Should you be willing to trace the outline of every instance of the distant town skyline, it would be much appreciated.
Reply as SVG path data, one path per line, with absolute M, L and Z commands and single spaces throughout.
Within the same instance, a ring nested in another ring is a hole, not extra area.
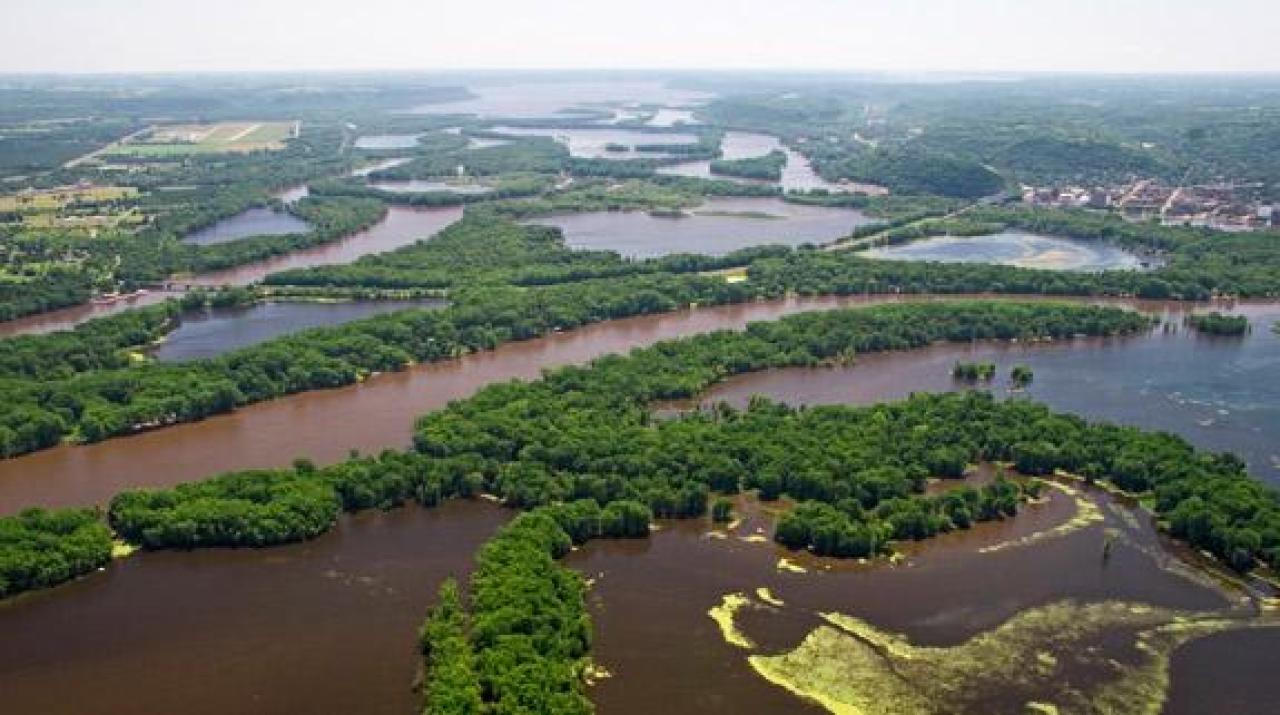
M 1280 71 L 1280 4 L 1270 0 L 1080 0 L 1070 3 L 1015 0 L 729 0 L 613 2 L 490 0 L 478 3 L 431 3 L 420 0 L 368 0 L 358 3 L 317 0 L 194 2 L 190 0 L 7 0 L 0 29 L 0 72 L 132 72 L 513 69 L 744 69 L 890 71 L 1157 73 Z

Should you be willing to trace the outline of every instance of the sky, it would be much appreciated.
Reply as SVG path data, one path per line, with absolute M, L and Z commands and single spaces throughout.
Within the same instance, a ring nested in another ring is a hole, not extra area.
M 1280 0 L 334 0 L 4 0 L 0 16 L 0 72 L 123 72 L 497 69 L 750 69 L 883 71 L 1112 72 L 1280 72 Z

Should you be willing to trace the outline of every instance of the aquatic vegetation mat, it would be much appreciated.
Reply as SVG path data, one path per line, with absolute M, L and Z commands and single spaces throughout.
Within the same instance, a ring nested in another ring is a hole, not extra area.
M 827 623 L 814 629 L 795 650 L 777 655 L 750 655 L 750 666 L 769 681 L 841 715 L 908 715 L 988 712 L 1121 713 L 1160 713 L 1168 687 L 1170 654 L 1181 644 L 1219 631 L 1268 623 L 1216 615 L 1197 615 L 1135 603 L 1063 601 L 1024 611 L 997 627 L 950 647 L 919 646 L 900 634 L 883 631 L 855 617 L 833 613 L 820 614 Z M 723 631 L 745 638 L 735 626 L 722 624 Z

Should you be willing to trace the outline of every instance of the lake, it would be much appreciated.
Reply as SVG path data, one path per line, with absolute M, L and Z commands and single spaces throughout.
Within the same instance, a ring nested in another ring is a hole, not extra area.
M 770 244 L 797 245 L 830 241 L 848 234 L 856 227 L 873 221 L 858 210 L 788 204 L 779 198 L 712 198 L 682 217 L 658 217 L 642 211 L 568 214 L 536 219 L 530 223 L 557 226 L 563 230 L 568 245 L 579 248 L 615 250 L 628 257 L 645 258 L 675 253 L 694 253 L 721 255 L 750 246 Z
M 610 81 L 502 80 L 472 82 L 466 87 L 476 96 L 468 99 L 420 105 L 409 111 L 418 114 L 467 114 L 485 118 L 510 118 L 541 119 L 574 116 L 570 109 L 616 104 L 622 105 L 635 103 L 683 105 L 705 102 L 714 96 L 709 93 L 671 88 L 665 82 L 619 78 Z
M 937 237 L 895 246 L 874 248 L 861 253 L 868 258 L 913 261 L 933 261 L 949 263 L 990 263 L 1030 268 L 1090 272 L 1106 270 L 1134 270 L 1143 268 L 1143 259 L 1123 249 L 1101 241 L 1090 241 L 1033 234 L 1015 230 L 1010 230 L 998 234 L 969 237 Z
M 491 131 L 510 136 L 526 136 L 551 137 L 567 146 L 572 156 L 580 158 L 661 158 L 673 156 L 665 152 L 640 152 L 632 150 L 634 146 L 648 144 L 695 144 L 699 138 L 691 134 L 646 132 L 633 130 L 600 127 L 580 128 L 558 128 L 495 126 Z M 607 148 L 611 143 L 626 146 L 627 151 L 611 151 Z
M 492 192 L 492 187 L 477 183 L 452 182 L 435 180 L 390 180 L 370 182 L 369 187 L 394 193 L 411 193 L 446 192 L 475 195 Z
M 213 357 L 290 333 L 310 328 L 336 325 L 379 314 L 414 308 L 440 308 L 447 304 L 439 299 L 413 301 L 376 301 L 318 302 L 275 301 L 234 308 L 214 308 L 183 315 L 177 328 L 165 336 L 165 340 L 150 352 L 160 362 L 172 362 Z
M 222 219 L 206 227 L 188 234 L 182 238 L 184 243 L 196 245 L 211 245 L 228 242 L 259 235 L 284 235 L 310 232 L 311 226 L 306 221 L 289 213 L 262 207 L 254 207 L 228 218 Z

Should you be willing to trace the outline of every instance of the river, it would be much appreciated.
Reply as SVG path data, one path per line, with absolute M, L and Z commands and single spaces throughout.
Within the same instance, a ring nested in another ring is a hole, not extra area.
M 309 543 L 272 549 L 140 553 L 76 583 L 0 603 L 0 629 L 9 647 L 0 652 L 0 690 L 15 712 L 407 712 L 413 709 L 414 631 L 440 578 L 465 571 L 476 548 L 510 513 L 481 502 L 344 517 L 335 531 Z M 1079 505 L 1056 491 L 1053 497 L 1016 518 L 910 547 L 907 562 L 896 567 L 796 559 L 809 573 L 780 572 L 776 547 L 739 538 L 763 533 L 768 519 L 745 502 L 738 509 L 748 516 L 727 538 L 710 538 L 702 521 L 667 524 L 649 540 L 595 542 L 568 558 L 568 564 L 596 580 L 590 596 L 597 634 L 595 656 L 616 675 L 591 689 L 602 712 L 817 712 L 753 674 L 742 650 L 726 644 L 707 612 L 725 593 L 768 587 L 786 606 L 772 607 L 756 598 L 738 622 L 762 653 L 785 653 L 818 624 L 818 612 L 839 611 L 929 645 L 950 646 L 994 627 L 1020 611 L 1068 599 L 1117 599 L 1197 612 L 1226 609 L 1230 604 L 1217 590 L 1168 570 L 1174 562 L 1143 516 L 1099 494 L 1087 494 L 1105 521 L 1026 547 L 981 554 L 980 549 L 1063 525 Z M 121 487 L 177 483 L 228 469 L 283 465 L 299 454 L 333 462 L 354 446 L 366 451 L 407 445 L 413 417 L 502 379 L 537 377 L 541 370 L 671 338 L 807 310 L 897 301 L 890 297 L 810 298 L 698 309 L 610 322 L 370 379 L 362 385 L 289 397 L 195 423 L 83 447 L 63 447 L 0 463 L 0 514 L 31 504 L 101 503 Z M 1200 358 L 1263 369 L 1276 357 L 1277 339 L 1262 333 L 1280 307 L 1240 306 L 1257 324 L 1246 340 L 1226 343 L 1158 332 L 1149 337 L 995 350 L 1003 374 L 1013 358 L 1036 366 L 1032 396 L 1043 400 L 1076 377 L 1057 373 L 1097 352 L 1115 354 L 1112 364 L 1140 371 L 1152 356 L 1167 355 L 1172 364 L 1203 346 L 1215 352 Z M 1240 661 L 1267 661 L 1280 640 L 1275 629 L 1218 635 L 1176 654 L 1170 713 L 1192 712 L 1214 694 L 1219 674 L 1231 675 Z M 826 377 L 860 374 L 858 400 L 892 399 L 907 390 L 947 387 L 951 361 L 984 349 L 961 346 L 868 357 L 850 370 L 824 370 Z M 1280 687 L 1266 679 L 1233 696 L 1241 713 L 1274 703 Z M 791 373 L 777 371 L 729 380 L 712 395 L 742 394 L 747 380 Z M 1087 644 L 1125 662 L 1133 654 L 1110 638 Z M 1119 530 L 1120 537 L 1108 561 L 1099 558 L 1103 527 Z M 1063 355 L 1060 368 L 1031 361 L 1056 353 Z M 1064 683 L 1080 681 L 1083 671 L 1066 670 Z M 839 382 L 824 389 L 849 402 Z M 1254 379 L 1228 368 L 1220 375 Z M 1168 411 L 1151 405 L 1142 415 Z M 1264 442 L 1268 436 L 1237 430 Z
M 490 504 L 457 502 L 432 510 L 412 508 L 342 518 L 339 527 L 314 541 L 269 549 L 138 553 L 104 571 L 56 589 L 0 602 L 0 689 L 5 713 L 33 715 L 147 713 L 223 714 L 228 713 L 355 713 L 406 715 L 416 709 L 416 695 L 409 689 L 417 671 L 416 630 L 442 579 L 466 575 L 474 552 L 511 513 Z

